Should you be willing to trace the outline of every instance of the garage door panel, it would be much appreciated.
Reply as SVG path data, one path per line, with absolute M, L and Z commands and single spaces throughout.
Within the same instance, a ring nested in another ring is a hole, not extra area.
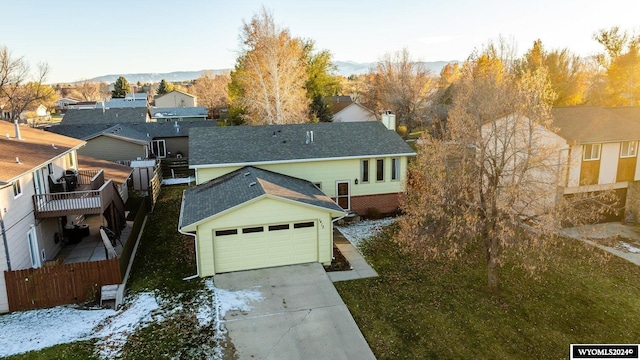
M 214 236 L 214 246 L 215 268 L 217 273 L 294 264 L 317 261 L 318 255 L 318 243 L 317 226 L 314 220 L 301 223 L 282 223 L 250 228 L 237 229 L 237 235 Z M 264 231 L 258 231 L 259 227 Z

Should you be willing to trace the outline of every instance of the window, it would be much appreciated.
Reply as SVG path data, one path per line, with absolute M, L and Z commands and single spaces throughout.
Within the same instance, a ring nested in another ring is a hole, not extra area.
M 69 153 L 67 156 L 68 169 L 69 168 L 75 168 L 75 163 L 73 153 Z
M 252 233 L 262 232 L 264 231 L 264 227 L 252 227 L 248 228 L 243 228 L 242 231 L 243 234 Z
M 587 145 L 583 145 L 583 160 L 587 161 L 594 160 L 599 160 L 600 158 L 600 144 L 585 144 Z
M 377 159 L 376 162 L 376 181 L 384 181 L 384 159 Z
M 295 229 L 303 228 L 307 228 L 314 227 L 314 222 L 305 222 L 301 223 L 295 223 L 294 226 Z
M 369 160 L 362 160 L 361 165 L 361 182 L 364 183 L 368 183 L 369 181 Z
M 215 231 L 215 236 L 224 236 L 233 235 L 237 235 L 237 229 L 233 229 L 229 230 L 219 230 Z
M 21 195 L 22 195 L 22 189 L 20 180 L 18 179 L 12 184 L 13 190 L 14 198 L 16 198 Z
M 40 260 L 38 252 L 38 243 L 35 230 L 35 227 L 32 227 L 27 234 L 31 262 L 34 269 L 40 267 Z
M 391 168 L 392 166 L 391 173 L 391 180 L 399 180 L 399 176 L 400 168 L 399 170 L 400 164 L 400 159 L 398 158 L 392 158 L 391 161 Z
M 158 158 L 165 158 L 166 156 L 166 147 L 165 140 L 153 140 L 151 143 L 152 148 L 151 150 L 154 156 Z
M 621 150 L 620 157 L 636 157 L 637 153 L 637 149 L 638 143 L 637 141 L 630 141 L 626 142 L 622 142 L 621 146 Z
M 283 224 L 279 225 L 270 225 L 268 228 L 269 231 L 289 230 L 290 227 L 289 224 Z
M 53 163 L 49 163 L 47 164 L 48 174 L 50 175 L 54 175 L 54 170 Z

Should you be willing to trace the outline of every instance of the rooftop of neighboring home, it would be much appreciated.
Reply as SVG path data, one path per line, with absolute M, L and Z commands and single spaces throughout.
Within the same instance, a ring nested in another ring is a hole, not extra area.
M 78 155 L 78 168 L 82 170 L 104 170 L 104 175 L 105 179 L 110 179 L 119 184 L 125 183 L 133 171 L 133 168 L 115 163 L 110 161 L 103 160 L 83 155 Z
M 212 127 L 217 126 L 216 121 L 182 121 L 178 122 L 150 122 L 118 124 L 89 124 L 67 125 L 60 125 L 48 127 L 47 130 L 58 134 L 84 140 L 88 140 L 105 133 L 120 136 L 131 136 L 132 139 L 144 140 L 145 139 L 178 137 L 189 136 L 189 128 L 198 127 Z
M 309 181 L 253 167 L 247 166 L 200 185 L 187 189 L 184 193 L 182 211 L 180 217 L 180 227 L 194 224 L 254 199 L 261 197 L 274 197 L 294 201 L 308 205 L 328 209 L 341 214 L 345 211 Z M 200 199 L 216 199 L 216 201 L 196 201 Z
M 383 156 L 412 156 L 416 154 L 395 131 L 388 130 L 381 122 L 374 122 L 328 123 L 222 127 L 201 129 L 189 132 L 190 167 L 241 165 L 290 162 L 312 161 Z
M 568 141 L 580 143 L 614 142 L 623 141 L 636 140 L 640 139 L 640 107 L 603 108 L 594 106 L 571 106 L 569 107 L 554 107 L 552 111 L 554 132 Z
M 202 106 L 197 107 L 175 107 L 163 108 L 151 107 L 150 112 L 152 117 L 160 119 L 162 118 L 169 117 L 173 118 L 176 117 L 206 117 L 208 114 L 206 107 Z
M 342 110 L 353 103 L 355 103 L 354 102 L 350 96 L 335 96 L 327 98 L 328 102 L 329 106 L 330 104 L 332 114 L 335 114 Z
M 146 107 L 137 108 L 114 108 L 104 109 L 100 108 L 92 109 L 69 109 L 62 119 L 61 124 L 64 125 L 89 124 L 108 124 L 125 123 L 144 122 L 148 121 L 148 113 Z
M 16 129 L 14 124 L 6 121 L 0 121 L 0 134 L 7 134 L 4 136 L 0 137 L 0 170 L 0 184 L 6 184 L 25 174 L 43 166 L 50 161 L 84 145 L 85 142 L 77 139 L 23 126 L 19 126 L 19 138 L 16 137 Z
M 113 98 L 110 100 L 105 102 L 104 105 L 105 108 L 147 108 L 147 103 L 146 98 L 142 99 L 134 99 Z M 101 104 L 98 104 L 97 108 L 102 108 Z
M 167 94 L 157 95 L 156 94 L 155 99 L 162 98 L 160 97 L 166 96 L 173 93 L 178 93 L 194 98 L 196 98 L 196 96 L 180 90 L 172 90 L 172 91 L 165 93 Z

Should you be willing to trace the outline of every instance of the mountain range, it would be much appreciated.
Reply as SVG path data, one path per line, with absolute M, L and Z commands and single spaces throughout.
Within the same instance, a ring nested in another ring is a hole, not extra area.
M 206 70 L 195 71 L 179 71 L 164 73 L 145 73 L 117 74 L 105 75 L 82 81 L 95 82 L 101 82 L 112 83 L 116 81 L 119 76 L 124 76 L 130 84 L 134 84 L 138 82 L 145 83 L 155 83 L 159 82 L 163 79 L 170 82 L 178 82 L 196 79 L 205 71 L 211 71 L 215 74 L 219 74 L 231 71 L 231 69 L 224 69 Z M 349 61 L 335 61 L 334 64 L 337 68 L 337 74 L 343 76 L 366 74 L 371 69 L 376 66 L 376 62 L 364 63 L 360 63 Z M 424 66 L 435 74 L 438 74 L 445 65 L 449 63 L 456 63 L 459 61 L 436 61 L 434 62 L 421 62 Z

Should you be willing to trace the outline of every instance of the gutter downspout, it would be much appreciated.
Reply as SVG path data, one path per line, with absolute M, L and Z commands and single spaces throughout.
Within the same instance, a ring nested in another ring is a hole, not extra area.
M 2 210 L 0 208 L 0 230 L 2 234 L 2 237 L 5 253 L 7 265 L 7 270 L 11 272 L 11 265 L 8 247 L 8 242 L 3 218 L 2 214 Z
M 194 245 L 196 260 L 196 268 L 197 266 L 196 274 L 184 278 L 181 280 L 190 280 L 200 276 L 199 259 L 198 249 L 197 242 L 197 235 L 192 233 L 182 231 L 181 227 L 180 226 L 182 223 L 182 209 L 184 209 L 185 194 L 186 190 L 184 190 L 183 193 L 181 204 L 181 210 L 178 223 L 178 229 L 177 229 L 179 233 L 184 235 L 193 236 L 194 238 Z

